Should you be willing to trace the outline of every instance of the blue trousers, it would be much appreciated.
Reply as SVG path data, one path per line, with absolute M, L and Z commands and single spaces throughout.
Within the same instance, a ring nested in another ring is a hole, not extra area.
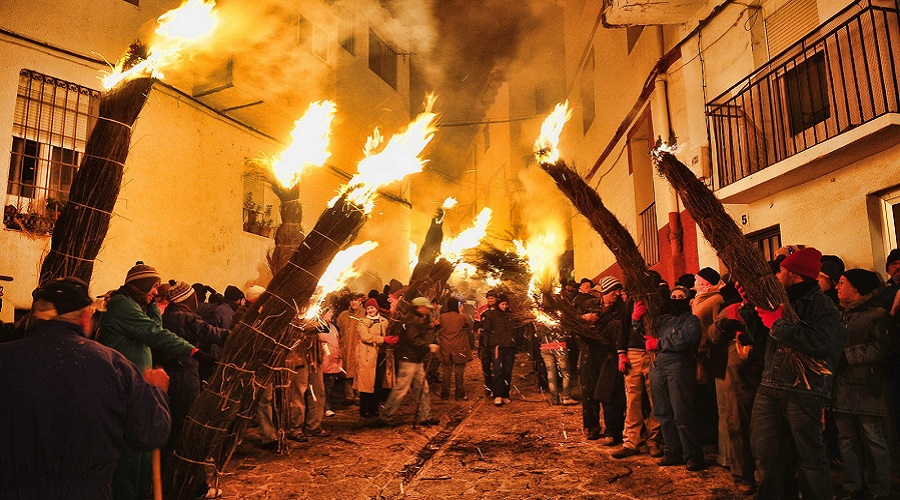
M 681 359 L 665 359 L 663 355 L 658 355 L 656 364 L 650 368 L 651 389 L 654 414 L 659 424 L 664 443 L 664 452 L 666 457 L 702 461 L 703 457 L 697 415 L 694 407 L 696 384 L 696 364 L 692 356 Z

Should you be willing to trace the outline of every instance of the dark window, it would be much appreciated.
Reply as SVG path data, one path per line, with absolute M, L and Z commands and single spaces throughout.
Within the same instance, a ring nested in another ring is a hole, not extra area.
M 797 65 L 785 73 L 784 78 L 786 91 L 791 133 L 795 135 L 829 118 L 830 112 L 828 86 L 825 64 L 825 57 L 823 52 L 818 52 Z
M 773 260 L 777 249 L 781 247 L 780 225 L 776 225 L 761 230 L 750 233 L 745 236 L 748 240 L 756 245 L 762 251 L 764 258 L 768 261 Z
M 356 56 L 356 44 L 355 21 L 352 19 L 341 20 L 339 27 L 339 42 L 342 48 L 351 54 Z
M 386 44 L 370 30 L 369 35 L 369 68 L 390 86 L 396 90 L 397 86 L 397 53 Z
M 57 206 L 55 202 L 67 199 L 75 172 L 98 113 L 100 92 L 29 70 L 21 70 L 14 111 L 8 180 L 6 206 L 13 206 L 19 214 L 43 215 L 48 205 Z

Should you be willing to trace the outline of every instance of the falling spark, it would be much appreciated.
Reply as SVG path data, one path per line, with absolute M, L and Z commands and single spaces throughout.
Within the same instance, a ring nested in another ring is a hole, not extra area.
M 310 306 L 304 314 L 304 319 L 311 320 L 317 316 L 321 308 L 321 304 L 326 295 L 344 286 L 360 273 L 353 265 L 358 258 L 377 247 L 378 243 L 371 241 L 367 241 L 338 252 L 324 272 L 318 282 L 315 292 L 310 300 Z
M 460 260 L 462 254 L 467 250 L 475 247 L 479 245 L 481 240 L 487 236 L 487 227 L 491 219 L 492 210 L 486 206 L 476 217 L 471 228 L 462 231 L 454 238 L 443 240 L 441 247 L 441 257 L 446 259 L 452 262 Z
M 125 58 L 121 59 L 110 74 L 106 75 L 102 80 L 103 89 L 108 90 L 127 79 L 145 76 L 162 79 L 164 69 L 180 61 L 184 56 L 184 52 L 207 41 L 218 25 L 218 14 L 214 0 L 186 0 L 181 6 L 165 13 L 157 19 L 159 24 L 155 32 L 156 37 L 150 44 L 147 58 L 128 69 L 124 69 Z
M 567 433 L 565 429 L 563 429 L 563 433 L 565 441 L 566 440 L 568 440 Z
M 349 201 L 369 213 L 374 206 L 374 195 L 379 187 L 402 179 L 410 174 L 421 172 L 427 160 L 418 157 L 432 139 L 436 129 L 433 123 L 438 115 L 431 111 L 435 98 L 430 94 L 426 101 L 426 109 L 412 121 L 404 132 L 393 136 L 379 153 L 364 158 L 357 166 L 358 172 L 348 183 L 344 190 Z M 339 199 L 340 195 L 330 202 L 330 207 Z
M 548 164 L 553 164 L 558 161 L 560 154 L 558 148 L 559 139 L 565 124 L 572 116 L 572 112 L 568 107 L 568 100 L 564 103 L 558 104 L 545 120 L 541 127 L 541 132 L 534 146 L 536 157 L 539 163 Z
M 483 459 L 485 458 L 481 450 L 480 451 L 480 447 L 476 447 L 477 450 L 482 460 Z
M 336 111 L 335 103 L 328 100 L 311 103 L 305 114 L 295 122 L 295 129 L 291 132 L 292 142 L 272 163 L 272 169 L 275 176 L 284 187 L 289 189 L 300 181 L 302 174 L 307 167 L 318 167 L 324 164 L 332 154 L 328 150 L 330 141 L 331 127 Z
M 458 204 L 458 200 L 452 197 L 447 197 L 444 201 L 442 205 L 442 208 L 446 210 L 452 209 L 454 207 Z

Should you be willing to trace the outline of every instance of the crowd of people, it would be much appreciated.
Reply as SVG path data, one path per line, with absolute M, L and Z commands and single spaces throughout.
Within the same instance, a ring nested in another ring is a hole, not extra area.
M 886 262 L 887 283 L 871 270 L 845 269 L 842 260 L 807 247 L 782 248 L 771 269 L 790 301 L 773 311 L 752 302 L 743 286 L 709 267 L 679 278 L 672 286 L 651 270 L 659 286 L 659 316 L 650 317 L 647 304 L 630 296 L 625 286 L 613 275 L 567 283 L 561 293 L 582 327 L 569 330 L 540 316 L 524 324 L 506 290 L 489 290 L 480 306 L 449 289 L 438 298 L 415 297 L 401 320 L 393 314 L 406 288 L 397 281 L 364 295 L 346 288 L 330 297 L 285 358 L 287 380 L 258 390 L 256 418 L 261 448 L 276 451 L 281 437 L 300 442 L 332 434 L 324 423 L 338 411 L 358 411 L 359 426 L 394 426 L 403 401 L 410 398 L 415 426 L 438 424 L 431 412 L 431 382 L 443 399 L 470 400 L 464 377 L 466 364 L 479 358 L 486 399 L 498 408 L 511 403 L 512 371 L 518 352 L 529 355 L 549 404 L 580 405 L 585 438 L 614 448 L 611 456 L 620 460 L 647 452 L 660 467 L 681 466 L 699 472 L 713 461 L 730 469 L 738 492 L 767 498 L 833 498 L 830 468 L 840 467 L 844 482 L 837 498 L 881 498 L 890 495 L 891 438 L 900 430 L 900 371 L 891 362 L 900 350 L 900 250 L 891 251 Z M 60 279 L 35 289 L 33 311 L 17 325 L 22 338 L 0 346 L 0 497 L 144 499 L 150 497 L 150 450 L 160 448 L 162 478 L 171 477 L 176 458 L 174 451 L 189 408 L 213 373 L 227 337 L 247 309 L 265 293 L 263 286 L 227 287 L 222 295 L 204 284 L 162 279 L 156 269 L 139 261 L 127 274 L 121 287 L 92 300 L 86 283 L 74 278 Z M 203 481 L 196 490 L 197 498 L 218 498 L 222 492 Z

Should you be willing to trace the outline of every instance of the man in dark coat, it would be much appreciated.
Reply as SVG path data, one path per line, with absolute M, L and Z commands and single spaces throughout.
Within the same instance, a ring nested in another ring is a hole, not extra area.
M 786 461 L 793 455 L 802 478 L 803 498 L 832 499 L 830 466 L 821 430 L 821 417 L 832 388 L 833 377 L 844 343 L 845 332 L 837 307 L 819 288 L 817 278 L 821 268 L 821 252 L 810 246 L 790 254 L 781 263 L 777 277 L 785 289 L 800 322 L 792 323 L 781 318 L 783 305 L 774 311 L 766 311 L 757 307 L 758 316 L 768 330 L 765 357 L 765 366 L 760 387 L 757 393 L 752 411 L 751 435 L 753 454 L 756 459 L 760 498 L 782 498 L 791 469 Z M 808 361 L 800 364 L 798 354 Z
M 510 402 L 511 377 L 517 349 L 516 346 L 517 340 L 520 336 L 514 327 L 509 309 L 509 300 L 504 294 L 499 294 L 497 298 L 497 308 L 484 312 L 482 324 L 484 342 L 491 356 L 493 377 L 491 390 L 494 397 L 494 405 L 501 406 Z
M 433 425 L 438 422 L 430 416 L 429 389 L 425 374 L 425 363 L 429 357 L 438 351 L 439 347 L 435 342 L 435 335 L 429 319 L 432 306 L 430 301 L 424 297 L 417 297 L 411 302 L 412 310 L 404 319 L 395 353 L 399 366 L 397 377 L 379 418 L 378 425 L 392 425 L 391 419 L 398 409 L 400 404 L 410 389 L 420 399 L 416 402 L 418 409 L 417 422 L 422 425 Z
M 149 450 L 162 445 L 169 435 L 170 425 L 167 396 L 168 378 L 163 370 L 149 369 L 142 375 L 133 363 L 117 352 L 88 339 L 92 325 L 92 302 L 85 282 L 74 278 L 67 278 L 49 283 L 35 292 L 35 304 L 51 305 L 53 319 L 35 321 L 28 330 L 26 338 L 0 345 L 0 498 L 85 499 L 112 499 L 112 474 L 126 444 L 134 449 Z

